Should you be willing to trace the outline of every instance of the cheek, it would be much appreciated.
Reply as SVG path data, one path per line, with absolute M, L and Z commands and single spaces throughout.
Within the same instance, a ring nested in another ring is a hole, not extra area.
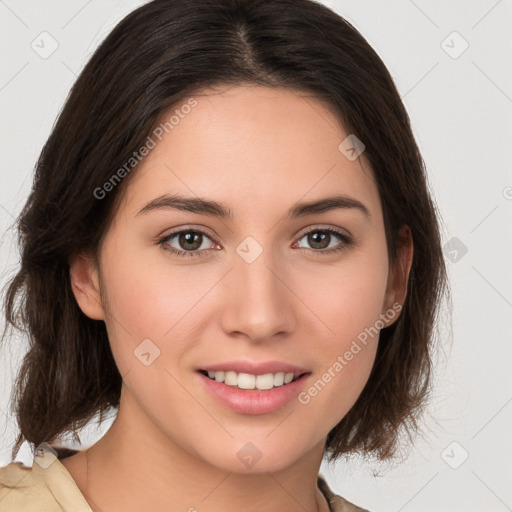
M 124 321 L 124 325 L 130 333 L 139 337 L 151 334 L 157 337 L 161 337 L 198 302 L 205 289 L 204 272 L 201 267 L 187 264 L 187 260 L 179 261 L 153 242 L 138 240 L 143 237 L 134 228 L 124 227 L 124 223 L 117 229 L 118 233 L 105 243 L 103 262 L 105 282 L 110 309 L 118 315 L 119 322 Z
M 345 269 L 340 277 L 341 285 L 335 286 L 331 281 L 330 298 L 330 308 L 335 332 L 342 334 L 344 340 L 355 338 L 366 328 L 374 325 L 379 318 L 384 298 L 387 274 L 384 269 L 379 269 L 379 263 L 372 266 L 364 266 L 361 271 Z M 323 301 L 327 304 L 327 298 Z
M 307 277 L 297 283 L 303 282 L 299 295 L 306 298 L 304 303 L 316 313 L 326 328 L 326 339 L 335 339 L 337 348 L 343 348 L 344 344 L 356 337 L 366 328 L 373 326 L 380 317 L 385 296 L 388 274 L 387 260 L 385 246 L 376 245 L 374 249 L 355 250 L 349 253 L 341 260 L 329 265 L 307 263 L 300 273 Z
M 388 274 L 387 259 L 384 246 L 379 245 L 373 250 L 354 252 L 343 261 L 329 266 L 318 266 L 313 274 L 310 271 L 301 294 L 309 299 L 305 301 L 311 310 L 317 312 L 322 322 L 313 335 L 321 369 L 320 374 L 310 390 L 306 390 L 305 402 L 320 394 L 324 388 L 328 388 L 316 402 L 320 408 L 328 405 L 329 401 L 335 400 L 339 405 L 331 412 L 333 425 L 338 421 L 340 411 L 347 411 L 354 403 L 365 385 L 374 362 L 378 344 L 381 322 L 382 306 L 385 294 Z
M 198 272 L 194 273 L 190 267 L 175 265 L 171 270 L 171 265 L 161 264 L 166 261 L 161 255 L 157 262 L 147 257 L 147 251 L 141 251 L 139 247 L 132 247 L 124 240 L 123 251 L 117 249 L 121 244 L 112 243 L 105 248 L 102 260 L 103 285 L 107 304 L 107 328 L 112 350 L 117 364 L 122 374 L 139 362 L 133 356 L 143 341 L 160 358 L 158 364 L 169 360 L 179 360 L 180 354 L 186 350 L 187 337 L 183 335 L 183 331 L 190 333 L 190 318 L 194 317 L 195 307 L 204 293 L 205 284 Z M 166 343 L 171 338 L 172 344 Z

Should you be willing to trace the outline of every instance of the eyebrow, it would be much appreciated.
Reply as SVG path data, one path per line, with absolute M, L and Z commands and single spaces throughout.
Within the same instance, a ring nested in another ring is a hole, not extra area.
M 147 203 L 137 214 L 137 215 L 160 209 L 172 209 L 226 219 L 232 219 L 233 215 L 231 210 L 223 204 L 216 201 L 195 197 L 185 197 L 178 194 L 172 195 L 165 194 L 154 199 Z M 371 215 L 368 208 L 364 204 L 358 200 L 345 195 L 336 195 L 312 201 L 294 204 L 285 215 L 286 218 L 297 218 L 309 215 L 322 213 L 336 209 L 354 209 L 360 212 L 369 219 Z

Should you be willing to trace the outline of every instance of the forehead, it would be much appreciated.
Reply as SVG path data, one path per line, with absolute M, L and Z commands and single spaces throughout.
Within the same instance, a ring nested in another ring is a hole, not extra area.
M 159 137 L 152 136 L 156 144 L 141 162 L 127 188 L 127 205 L 133 215 L 142 207 L 144 202 L 166 193 L 213 198 L 230 206 L 233 216 L 266 212 L 282 212 L 283 205 L 288 206 L 301 199 L 305 201 L 326 195 L 345 194 L 364 200 L 370 210 L 380 210 L 378 192 L 371 172 L 363 157 L 351 161 L 340 149 L 340 145 L 348 136 L 336 115 L 322 102 L 310 95 L 287 89 L 256 86 L 250 85 L 201 90 L 169 109 L 161 118 Z M 186 104 L 196 106 L 184 108 Z

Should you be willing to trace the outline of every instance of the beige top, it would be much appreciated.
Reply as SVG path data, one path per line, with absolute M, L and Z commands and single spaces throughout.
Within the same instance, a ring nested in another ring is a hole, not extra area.
M 0 467 L 0 512 L 93 512 L 85 498 L 68 471 L 58 458 L 54 458 L 49 465 L 34 462 L 32 467 L 26 467 L 20 462 L 13 462 L 4 467 Z M 369 512 L 366 510 L 358 507 L 332 492 L 328 486 L 323 476 L 319 475 L 317 480 L 319 488 L 326 498 L 330 505 L 331 512 Z

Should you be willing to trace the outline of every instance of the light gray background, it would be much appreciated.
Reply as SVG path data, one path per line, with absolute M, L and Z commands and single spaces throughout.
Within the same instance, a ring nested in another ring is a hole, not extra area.
M 428 168 L 431 187 L 443 216 L 443 237 L 453 293 L 453 337 L 446 317 L 442 325 L 443 344 L 436 365 L 436 390 L 424 421 L 425 437 L 417 440 L 408 458 L 401 465 L 379 465 L 358 459 L 330 468 L 325 462 L 321 469 L 334 491 L 375 512 L 442 511 L 512 511 L 511 450 L 512 389 L 510 385 L 512 288 L 510 267 L 511 253 L 512 182 L 511 167 L 512 84 L 511 53 L 512 1 L 342 0 L 324 2 L 356 26 L 383 59 L 394 78 L 409 113 L 418 142 Z M 122 17 L 144 2 L 112 0 L 0 0 L 0 105 L 2 118 L 0 138 L 0 213 L 2 285 L 14 271 L 18 260 L 13 233 L 8 230 L 29 194 L 34 164 L 73 82 L 95 48 Z M 14 338 L 2 347 L 0 409 L 0 465 L 8 464 L 15 431 L 8 403 L 13 377 L 26 348 L 26 340 Z M 110 420 L 99 428 L 88 428 L 83 440 L 92 445 L 110 425 Z M 42 58 L 30 45 L 51 50 L 52 39 L 40 33 L 47 31 L 59 46 L 49 58 Z M 29 448 L 25 444 L 17 460 L 32 465 Z M 375 469 L 382 475 L 374 478 Z

